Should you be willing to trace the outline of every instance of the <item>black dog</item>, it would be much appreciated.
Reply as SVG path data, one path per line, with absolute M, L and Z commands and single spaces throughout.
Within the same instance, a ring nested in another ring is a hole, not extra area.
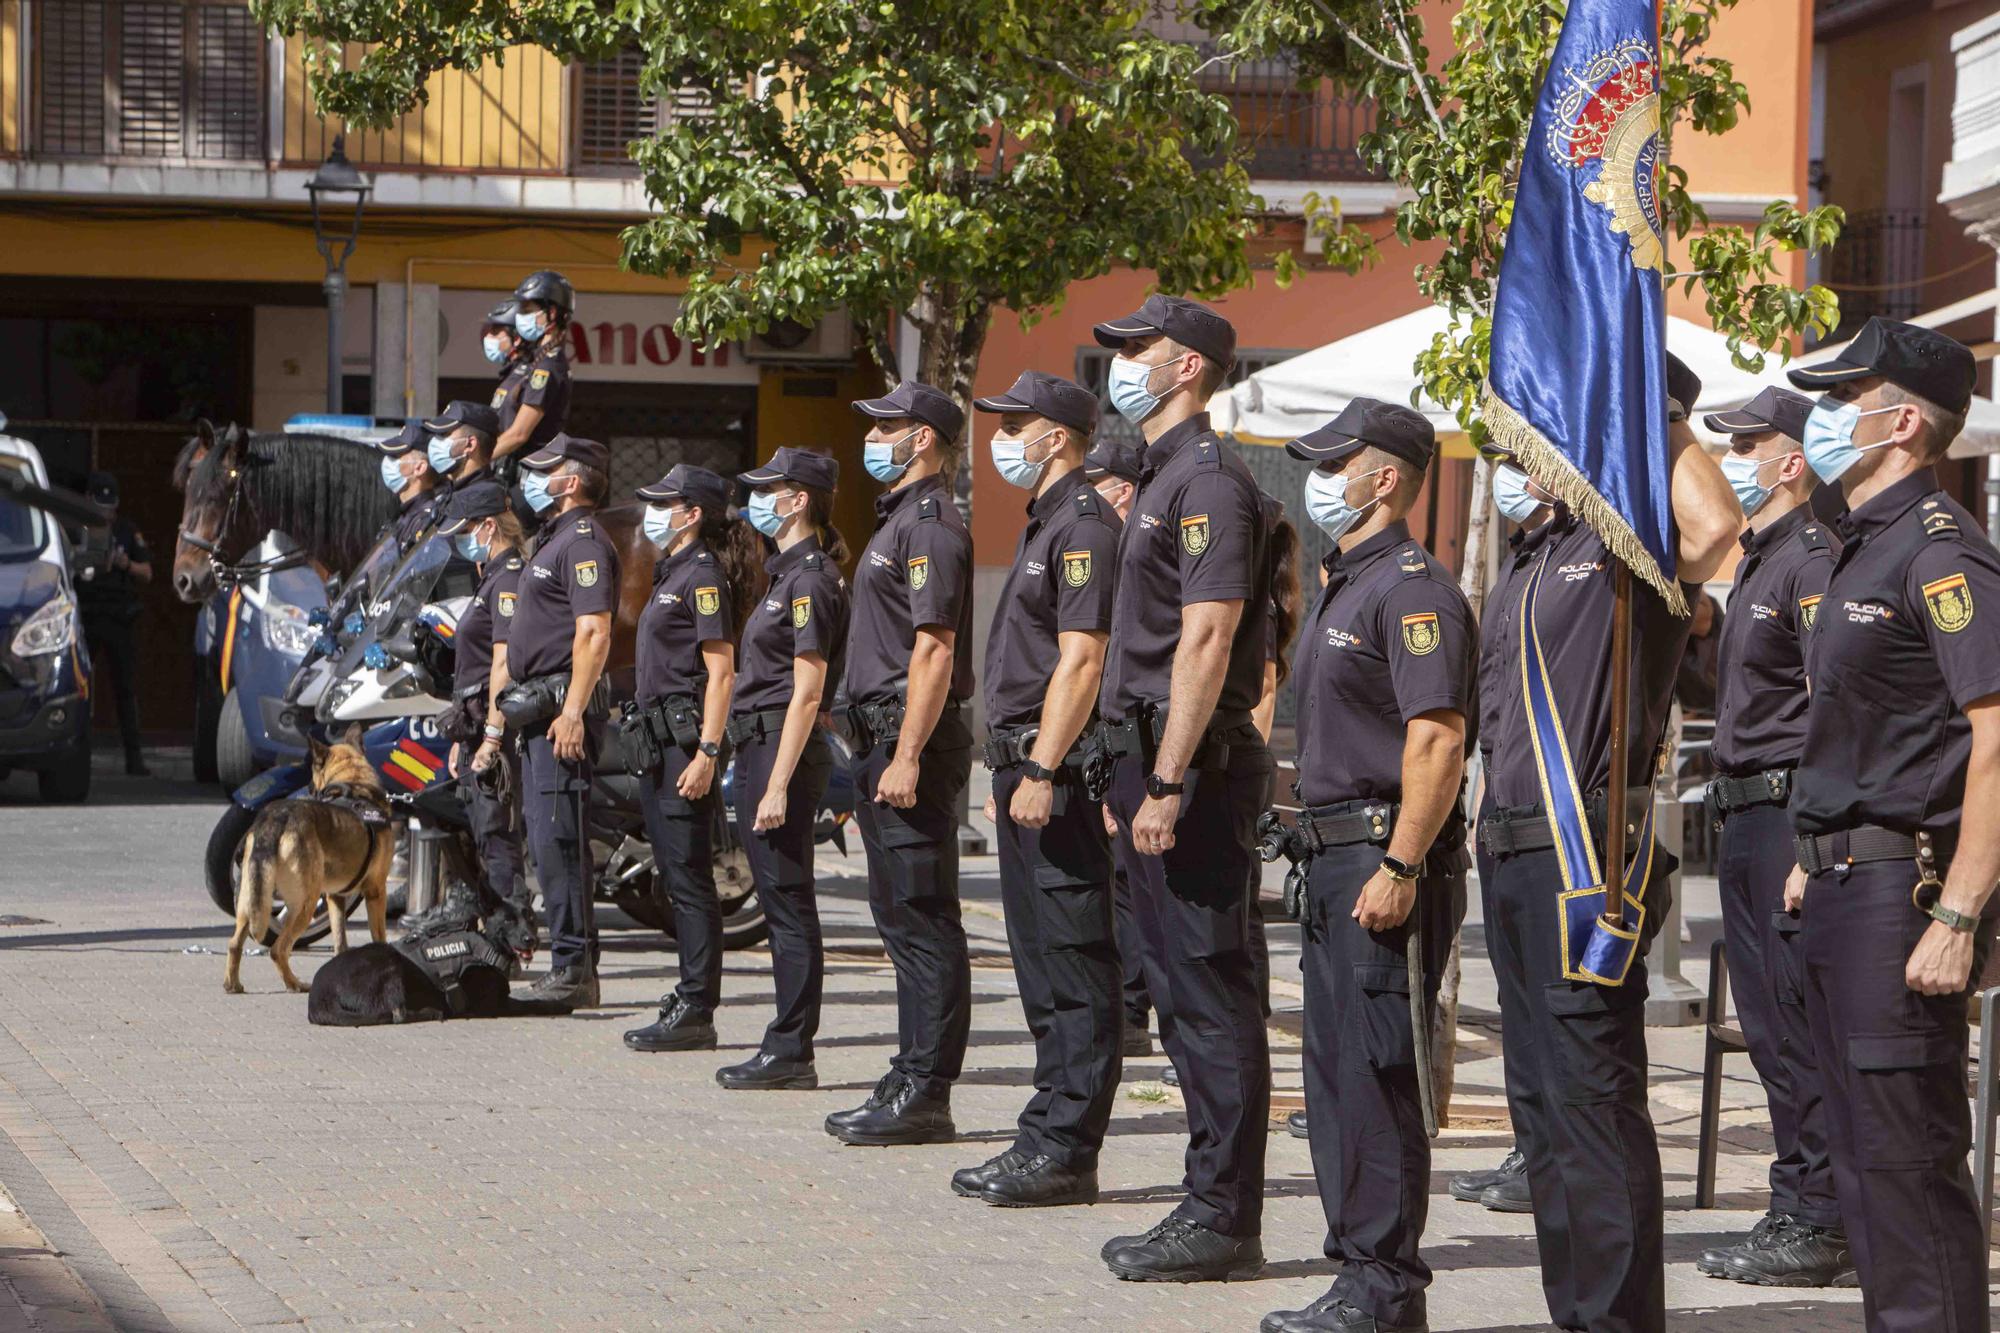
M 353 948 L 327 961 L 314 976 L 308 1000 L 308 1021 L 314 1025 L 361 1026 L 439 1021 L 455 1017 L 491 1017 L 560 1014 L 571 1012 L 570 1005 L 551 1005 L 512 997 L 508 982 L 514 958 L 482 933 L 458 931 L 390 944 L 370 944 Z

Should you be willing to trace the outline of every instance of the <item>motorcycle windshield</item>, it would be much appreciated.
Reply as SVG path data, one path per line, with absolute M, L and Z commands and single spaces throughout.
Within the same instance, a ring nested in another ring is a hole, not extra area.
M 355 605 L 345 615 L 362 617 L 362 631 L 349 637 L 344 627 L 346 620 L 334 624 L 342 643 L 332 663 L 334 677 L 345 677 L 362 668 L 364 653 L 372 645 L 409 629 L 424 606 L 436 596 L 448 595 L 449 587 L 463 581 L 471 568 L 456 554 L 450 537 L 434 533 L 415 547 L 369 601 Z

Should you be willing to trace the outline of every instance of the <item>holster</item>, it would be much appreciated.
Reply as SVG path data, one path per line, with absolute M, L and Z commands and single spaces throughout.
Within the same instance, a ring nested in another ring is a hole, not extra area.
M 628 770 L 634 776 L 654 770 L 663 764 L 665 756 L 645 708 L 634 701 L 627 700 L 622 704 L 617 725 Z
M 676 694 L 667 696 L 648 705 L 645 711 L 657 741 L 663 746 L 670 745 L 690 750 L 699 745 L 701 737 L 701 711 L 691 695 Z
M 454 695 L 450 705 L 438 720 L 439 731 L 447 740 L 461 744 L 477 744 L 482 738 L 488 708 L 486 683 L 474 684 Z
M 885 742 L 893 742 L 900 733 L 905 710 L 905 703 L 900 697 L 884 700 L 848 705 L 844 714 L 855 753 L 862 754 Z
M 1100 721 L 1090 734 L 1084 753 L 1086 789 L 1099 801 L 1109 789 L 1112 768 L 1119 759 L 1138 755 L 1149 771 L 1154 765 L 1167 722 L 1167 707 L 1156 703 L 1142 703 L 1134 715 L 1118 722 Z M 1249 711 L 1218 711 L 1211 718 L 1210 723 L 1187 768 L 1202 771 L 1224 771 L 1229 767 L 1233 744 L 1246 738 L 1241 733 L 1254 725 Z
M 545 725 L 562 712 L 570 682 L 569 673 L 563 672 L 530 678 L 512 683 L 501 692 L 496 701 L 500 711 L 510 726 L 525 732 Z M 609 692 L 608 679 L 601 674 L 585 709 L 587 716 L 603 717 L 608 714 Z

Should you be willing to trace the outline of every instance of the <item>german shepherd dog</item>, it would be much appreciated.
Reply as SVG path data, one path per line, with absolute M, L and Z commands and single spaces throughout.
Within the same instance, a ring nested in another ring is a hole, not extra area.
M 268 931 L 274 900 L 282 894 L 287 911 L 284 925 L 270 955 L 287 987 L 296 993 L 308 990 L 290 969 L 290 952 L 324 897 L 329 905 L 336 955 L 346 949 L 346 917 L 356 896 L 366 903 L 371 939 L 380 944 L 386 937 L 386 883 L 396 843 L 388 822 L 389 807 L 379 780 L 361 747 L 363 727 L 357 723 L 332 745 L 310 740 L 312 779 L 309 794 L 272 803 L 261 811 L 252 826 L 241 855 L 235 929 L 229 947 L 224 986 L 226 993 L 243 994 L 239 968 L 245 943 L 253 932 L 260 941 Z

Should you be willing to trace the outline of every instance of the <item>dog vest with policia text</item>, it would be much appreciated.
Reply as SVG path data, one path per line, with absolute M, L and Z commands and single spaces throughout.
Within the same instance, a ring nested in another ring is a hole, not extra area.
M 1568 980 L 1621 986 L 1640 947 L 1646 911 L 1644 897 L 1654 858 L 1654 813 L 1650 799 L 1629 846 L 1634 853 L 1620 881 L 1617 927 L 1605 922 L 1608 868 L 1600 869 L 1600 853 L 1590 827 L 1584 795 L 1580 791 L 1540 640 L 1535 614 L 1537 597 L 1548 557 L 1545 551 L 1523 584 L 1519 635 L 1522 694 L 1528 711 L 1529 734 L 1562 880 L 1558 918 L 1564 975 Z M 1625 818 L 1625 812 L 1607 810 L 1605 818 Z

